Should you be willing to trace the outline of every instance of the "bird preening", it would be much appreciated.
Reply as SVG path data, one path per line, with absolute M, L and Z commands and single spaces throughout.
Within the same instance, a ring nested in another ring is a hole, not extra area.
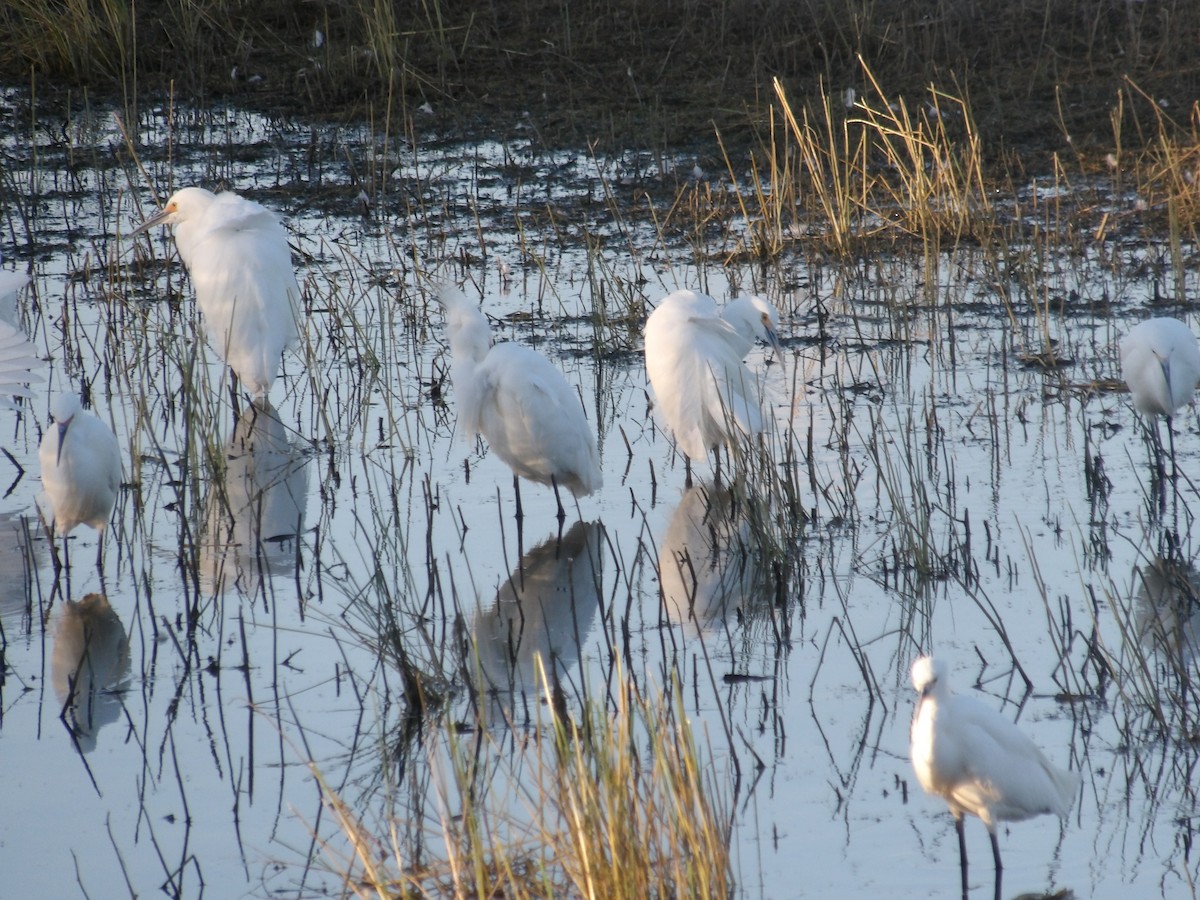
M 911 664 L 912 683 L 919 696 L 911 728 L 911 761 L 916 775 L 924 790 L 945 800 L 955 820 L 960 852 L 961 884 L 964 899 L 968 893 L 967 859 L 964 832 L 964 814 L 977 815 L 989 832 L 995 869 L 994 897 L 1000 900 L 1002 867 L 996 829 L 1000 821 L 1018 821 L 1045 814 L 1068 817 L 1081 783 L 1081 774 L 1056 767 L 1013 722 L 973 697 L 951 691 L 946 663 L 923 655 Z
M 518 478 L 554 487 L 560 523 L 565 517 L 558 488 L 565 487 L 577 498 L 593 493 L 603 485 L 597 441 L 579 397 L 558 368 L 536 350 L 512 342 L 493 343 L 490 325 L 483 313 L 458 290 L 446 286 L 439 291 L 452 355 L 451 374 L 462 433 L 470 439 L 481 433 L 491 449 L 513 472 L 518 520 L 522 515 Z
M 774 306 L 756 294 L 737 298 L 720 310 L 712 296 L 681 289 L 662 299 L 646 323 L 644 349 L 646 368 L 658 410 L 687 459 L 705 459 L 710 451 L 763 432 L 768 424 L 761 407 L 761 387 L 743 361 L 757 339 L 766 342 L 783 358 L 777 334 L 778 314 Z
M 175 192 L 163 207 L 130 233 L 134 237 L 157 225 L 172 225 L 177 248 L 191 279 L 207 333 L 216 351 L 256 399 L 266 398 L 277 375 L 283 352 L 297 342 L 300 313 L 300 290 L 295 277 L 286 232 L 275 214 L 261 205 L 231 192 L 216 194 L 202 188 L 188 187 Z

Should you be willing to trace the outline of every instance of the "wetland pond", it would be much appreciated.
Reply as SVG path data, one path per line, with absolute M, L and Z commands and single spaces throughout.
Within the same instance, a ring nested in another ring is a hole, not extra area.
M 3 268 L 31 275 L 4 317 L 21 325 L 47 362 L 22 412 L 1 409 L 0 592 L 3 897 L 304 897 L 352 893 L 362 872 L 330 796 L 360 824 L 390 872 L 445 871 L 444 829 L 461 820 L 463 796 L 451 770 L 464 753 L 481 763 L 470 796 L 493 817 L 496 840 L 518 845 L 542 828 L 526 747 L 549 714 L 537 663 L 554 671 L 556 703 L 609 710 L 628 685 L 647 695 L 677 688 L 729 847 L 736 897 L 956 896 L 960 879 L 953 822 L 942 801 L 922 794 L 908 760 L 912 659 L 930 649 L 949 661 L 957 685 L 1013 718 L 1057 764 L 1081 771 L 1084 785 L 1065 824 L 1046 816 L 1000 829 L 1006 896 L 1057 891 L 1098 898 L 1195 896 L 1196 643 L 1192 529 L 1200 440 L 1191 406 L 1175 419 L 1178 478 L 1156 478 L 1153 445 L 1119 380 L 1118 337 L 1149 313 L 1189 317 L 1196 272 L 1172 269 L 1168 247 L 1119 235 L 1058 250 L 1033 243 L 831 263 L 802 240 L 767 266 L 735 251 L 752 227 L 738 216 L 683 225 L 673 198 L 727 189 L 730 175 L 702 173 L 691 156 L 548 151 L 527 138 L 495 143 L 416 141 L 343 127 L 281 122 L 238 111 L 151 110 L 126 123 L 137 163 L 111 113 L 31 114 L 27 96 L 3 94 Z M 306 304 L 300 349 L 287 353 L 267 410 L 234 409 L 223 366 L 201 338 L 191 291 L 168 232 L 125 238 L 175 187 L 232 188 L 277 211 L 287 226 Z M 765 469 L 731 490 L 699 462 L 689 490 L 682 458 L 654 419 L 641 352 L 641 325 L 657 299 L 682 286 L 724 298 L 753 289 L 780 308 L 783 360 L 758 347 L 749 357 L 775 422 Z M 523 483 L 524 523 L 517 529 L 510 471 L 480 442 L 459 435 L 435 281 L 463 282 L 502 338 L 538 347 L 566 373 L 600 438 L 605 487 L 570 507 L 560 534 L 551 490 Z M 96 566 L 97 533 L 82 527 L 70 538 L 71 572 L 58 580 L 39 515 L 38 445 L 55 392 L 80 391 L 120 438 L 124 484 Z M 967 820 L 972 894 L 991 897 L 992 867 L 984 826 Z M 1036 219 L 1073 201 L 1034 181 L 1011 207 Z M 1087 201 L 1129 214 L 1138 201 L 1104 184 L 1087 184 Z M 413 714 L 414 682 L 438 697 L 437 711 Z

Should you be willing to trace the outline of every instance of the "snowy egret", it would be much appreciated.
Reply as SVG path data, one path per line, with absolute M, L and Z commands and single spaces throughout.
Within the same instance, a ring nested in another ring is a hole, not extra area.
M 967 812 L 980 818 L 989 832 L 995 867 L 995 897 L 999 900 L 1002 868 L 996 832 L 997 821 L 1018 821 L 1049 812 L 1064 818 L 1070 813 L 1081 779 L 1079 774 L 1053 766 L 1027 736 L 1001 714 L 972 697 L 951 692 L 946 664 L 924 655 L 913 662 L 911 673 L 913 685 L 920 695 L 911 728 L 911 759 L 917 778 L 926 792 L 943 797 L 954 816 L 959 845 L 963 897 L 968 894 L 967 867 L 963 817 Z
M 36 349 L 19 330 L 6 322 L 0 320 L 0 407 L 19 409 L 18 405 L 12 401 L 11 397 L 31 397 L 28 384 L 42 379 L 33 373 L 29 370 L 42 366 L 42 362 L 37 355 Z
M 116 501 L 121 478 L 121 455 L 117 440 L 110 428 L 94 415 L 83 411 L 79 397 L 74 394 L 59 394 L 51 401 L 51 412 L 56 424 L 47 430 L 40 445 L 39 454 L 43 484 L 51 508 L 53 533 L 66 537 L 78 524 L 86 524 L 99 531 L 101 541 Z M 98 541 L 97 562 L 99 566 L 101 553 Z
M 207 332 L 219 354 L 257 399 L 265 397 L 274 382 L 283 352 L 297 341 L 300 292 L 294 273 L 286 233 L 275 214 L 259 204 L 231 192 L 217 194 L 191 186 L 173 193 L 164 207 L 132 232 L 133 237 L 159 224 L 173 225 L 176 246 L 191 278 Z
M 1131 392 L 1135 408 L 1145 415 L 1166 417 L 1171 461 L 1174 468 L 1175 455 L 1172 419 L 1178 410 L 1191 401 L 1200 378 L 1200 345 L 1188 326 L 1176 318 L 1158 317 L 1142 321 L 1120 340 L 1122 374 Z M 1156 447 L 1162 449 L 1156 421 L 1153 433 Z
M 721 311 L 710 296 L 682 289 L 669 295 L 660 302 L 646 323 L 644 339 L 646 368 L 660 412 L 687 458 L 704 458 L 710 449 L 734 441 L 739 433 L 749 435 L 760 433 L 765 425 L 756 381 L 742 362 L 757 338 L 767 342 L 781 355 L 777 334 L 778 314 L 773 305 L 761 297 L 751 295 L 733 300 Z
M 510 343 L 493 344 L 489 321 L 459 290 L 443 289 L 439 295 L 446 317 L 452 357 L 451 374 L 464 435 L 482 434 L 494 452 L 513 470 L 518 520 L 522 517 L 518 477 L 554 487 L 560 522 L 566 517 L 558 493 L 560 485 L 567 487 L 576 498 L 591 494 L 603 485 L 597 443 L 580 401 L 560 371 L 540 353 L 528 347 Z
M 1192 399 L 1200 377 L 1200 345 L 1188 326 L 1177 318 L 1160 317 L 1144 320 L 1132 329 L 1120 342 L 1122 374 L 1132 394 L 1135 408 L 1146 415 L 1160 415 L 1169 418 Z
M 130 666 L 129 643 L 125 627 L 105 596 L 93 592 L 78 602 L 68 601 L 63 604 L 58 620 L 51 659 L 51 679 L 58 699 L 63 705 L 63 719 L 68 722 L 81 750 L 87 752 L 95 748 L 97 732 L 102 725 L 118 720 L 122 711 L 121 701 L 114 692 L 120 689 Z

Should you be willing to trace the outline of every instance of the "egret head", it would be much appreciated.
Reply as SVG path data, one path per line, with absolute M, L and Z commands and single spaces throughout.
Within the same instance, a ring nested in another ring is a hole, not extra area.
M 923 697 L 932 694 L 941 686 L 945 684 L 946 664 L 940 660 L 935 660 L 929 656 L 922 656 L 915 660 L 911 669 L 911 677 L 915 689 Z
M 773 348 L 777 356 L 782 356 L 782 350 L 777 334 L 779 319 L 778 312 L 774 305 L 759 295 L 746 295 L 732 301 L 723 308 L 722 317 L 740 333 L 749 340 L 762 340 Z
M 174 226 L 202 213 L 217 196 L 206 189 L 194 187 L 187 187 L 175 192 L 161 209 L 152 215 L 130 233 L 131 237 L 136 236 L 158 225 L 169 224 Z
M 67 431 L 75 415 L 83 408 L 78 395 L 71 393 L 57 395 L 51 402 L 50 411 L 58 431 L 58 439 L 56 464 L 61 463 L 62 450 Z

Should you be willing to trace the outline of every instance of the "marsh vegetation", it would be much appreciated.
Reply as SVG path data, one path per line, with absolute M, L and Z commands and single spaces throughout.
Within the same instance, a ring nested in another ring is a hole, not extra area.
M 521 59 L 486 16 L 465 26 L 425 3 L 421 53 L 444 52 L 441 68 L 406 57 L 387 63 L 388 89 L 359 94 L 358 120 L 305 115 L 211 101 L 221 54 L 196 54 L 189 90 L 146 95 L 154 36 L 139 26 L 137 50 L 87 62 L 131 88 L 113 101 L 17 86 L 2 93 L 3 266 L 31 275 L 4 318 L 20 324 L 48 361 L 30 403 L 0 415 L 8 466 L 0 523 L 0 743 L 10 777 L 0 847 L 11 889 L 28 895 L 719 896 L 931 895 L 958 889 L 954 829 L 940 802 L 921 796 L 907 759 L 911 659 L 933 649 L 1084 784 L 1065 829 L 1046 818 L 1001 833 L 1009 891 L 1103 897 L 1193 895 L 1197 687 L 1194 512 L 1200 428 L 1191 407 L 1175 418 L 1175 474 L 1119 381 L 1118 337 L 1152 313 L 1194 321 L 1198 118 L 1165 94 L 1170 51 L 1130 20 L 1123 46 L 1142 74 L 1112 83 L 1084 141 L 1069 123 L 1071 104 L 1039 109 L 1054 133 L 1024 156 L 994 142 L 1010 83 L 981 100 L 955 73 L 851 59 L 828 40 L 822 82 L 762 75 L 806 54 L 767 42 L 752 67 L 759 89 L 720 108 L 743 129 L 688 125 L 684 146 L 664 94 L 629 118 L 601 120 L 512 114 L 489 132 L 444 114 L 459 78 L 473 86 L 470 118 L 509 102 L 464 75 L 474 65 Z M 231 403 L 227 370 L 206 343 L 170 235 L 127 236 L 175 187 L 233 188 L 278 211 L 286 224 L 304 300 L 300 349 L 287 355 L 267 408 Z M 460 284 L 501 338 L 537 347 L 565 372 L 598 436 L 605 486 L 557 520 L 553 491 L 525 484 L 517 520 L 508 468 L 458 425 L 438 284 Z M 643 323 L 658 298 L 683 286 L 724 298 L 753 290 L 780 308 L 783 353 L 751 352 L 772 427 L 721 473 L 699 463 L 688 487 L 682 457 L 656 421 L 641 355 Z M 56 576 L 37 511 L 37 450 L 53 394 L 75 390 L 114 428 L 123 449 L 122 493 L 96 569 L 94 533 L 77 533 L 70 582 Z M 581 67 L 604 41 L 586 22 L 516 3 L 514 15 L 549 23 L 566 60 Z M 945 7 L 907 34 L 995 43 L 1008 32 L 956 28 Z M 737 6 L 679 4 L 679 21 L 713 27 Z M 1158 4 L 1155 28 L 1195 29 L 1190 4 Z M 874 33 L 867 5 L 842 23 L 846 48 Z M 323 45 L 333 55 L 352 13 L 329 5 Z M 727 15 L 729 47 L 772 28 Z M 1086 53 L 1115 41 L 1101 4 Z M 196 18 L 216 48 L 226 39 L 218 9 Z M 627 140 L 640 115 L 660 122 L 652 140 Z M 644 18 L 607 37 L 652 40 Z M 298 20 L 268 34 L 309 34 Z

